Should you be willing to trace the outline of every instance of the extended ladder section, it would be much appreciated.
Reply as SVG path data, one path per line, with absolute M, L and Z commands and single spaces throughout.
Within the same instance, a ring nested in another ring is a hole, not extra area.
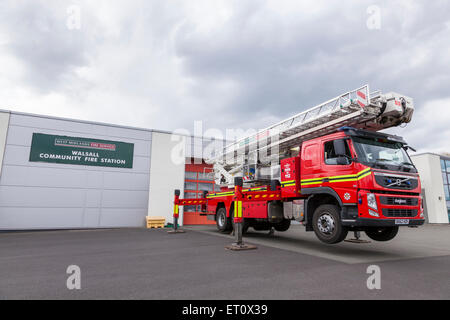
M 357 128 L 376 131 L 410 122 L 414 108 L 412 99 L 396 93 L 383 94 L 379 91 L 370 94 L 368 84 L 359 88 L 355 89 L 300 113 L 249 136 L 228 145 L 214 159 L 210 159 L 209 163 L 214 163 L 215 179 L 217 184 L 232 186 L 234 176 L 242 176 L 246 178 L 245 173 L 240 174 L 239 170 L 249 164 L 253 164 L 257 167 L 269 166 L 267 159 L 280 158 L 280 155 L 287 154 L 291 149 L 300 145 L 302 141 L 332 133 L 342 126 L 351 126 Z M 260 154 L 265 154 L 265 160 L 261 159 Z

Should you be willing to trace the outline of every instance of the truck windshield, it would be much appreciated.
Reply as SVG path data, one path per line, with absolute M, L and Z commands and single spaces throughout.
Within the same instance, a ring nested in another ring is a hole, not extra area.
M 392 165 L 397 166 L 413 166 L 409 157 L 404 149 L 402 144 L 397 142 L 392 142 L 387 140 L 377 139 L 371 139 L 359 137 L 353 137 L 353 142 L 360 162 L 367 163 L 373 166 L 378 166 L 380 167 Z

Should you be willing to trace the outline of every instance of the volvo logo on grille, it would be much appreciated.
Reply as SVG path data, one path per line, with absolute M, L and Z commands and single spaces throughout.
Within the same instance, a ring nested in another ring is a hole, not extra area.
M 387 180 L 387 187 L 396 185 L 397 186 L 401 186 L 403 182 L 404 183 L 408 184 L 408 182 L 410 179 L 411 178 L 400 179 L 398 178 L 393 181 L 390 179 Z
M 395 198 L 394 201 L 395 204 L 399 204 L 400 205 L 405 204 L 408 202 L 406 201 L 408 200 L 404 199 Z

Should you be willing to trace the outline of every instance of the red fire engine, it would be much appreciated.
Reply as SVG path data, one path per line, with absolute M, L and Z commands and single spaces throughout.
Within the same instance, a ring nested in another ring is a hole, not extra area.
M 357 232 L 364 231 L 372 240 L 387 241 L 395 237 L 400 226 L 418 226 L 424 223 L 420 181 L 417 171 L 407 153 L 409 147 L 402 137 L 378 132 L 383 129 L 410 122 L 414 108 L 412 99 L 396 93 L 370 92 L 367 85 L 337 97 L 229 145 L 212 159 L 216 183 L 221 185 L 221 192 L 207 193 L 200 199 L 179 199 L 180 192 L 175 190 L 174 217 L 178 218 L 179 206 L 197 204 L 202 205 L 204 213 L 216 221 L 217 227 L 223 233 L 235 228 L 239 245 L 242 240 L 241 236 L 251 227 L 257 230 L 287 231 L 294 219 L 306 227 L 306 231 L 313 231 L 320 240 L 329 244 L 338 243 L 345 239 L 349 231 Z

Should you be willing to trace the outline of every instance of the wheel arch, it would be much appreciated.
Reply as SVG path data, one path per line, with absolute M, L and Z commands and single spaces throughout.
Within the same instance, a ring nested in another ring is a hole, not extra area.
M 321 187 L 317 188 L 308 188 L 308 190 L 302 190 L 302 194 L 310 194 L 306 201 L 304 210 L 306 225 L 306 231 L 313 231 L 312 224 L 312 219 L 314 212 L 319 205 L 326 204 L 336 205 L 339 209 L 341 211 L 343 207 L 342 201 L 337 193 L 332 189 L 328 187 Z

